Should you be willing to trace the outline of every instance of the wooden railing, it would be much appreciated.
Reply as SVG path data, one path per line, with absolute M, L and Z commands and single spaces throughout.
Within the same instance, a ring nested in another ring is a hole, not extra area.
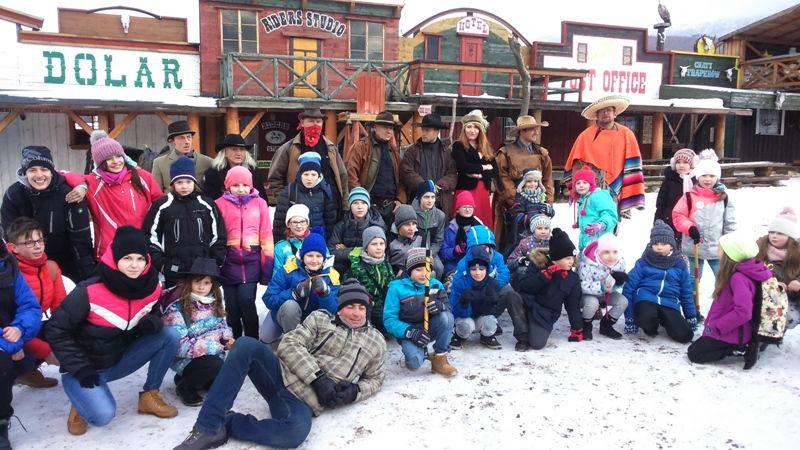
M 763 58 L 746 61 L 741 63 L 742 79 L 742 83 L 741 88 L 747 89 L 756 88 L 779 89 L 796 89 L 800 88 L 800 54 Z

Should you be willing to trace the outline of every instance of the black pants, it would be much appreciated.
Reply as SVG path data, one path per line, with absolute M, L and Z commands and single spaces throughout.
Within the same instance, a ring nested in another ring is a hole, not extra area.
M 258 339 L 259 320 L 255 303 L 255 299 L 258 283 L 252 282 L 233 285 L 227 285 L 223 286 L 225 300 L 226 320 L 233 332 L 234 338 L 238 339 L 243 334 L 254 339 Z
M 180 383 L 194 390 L 208 390 L 220 371 L 224 362 L 221 357 L 210 355 L 205 355 L 193 359 L 183 370 Z
M 740 348 L 740 346 L 728 343 L 704 336 L 702 336 L 688 347 L 687 353 L 688 357 L 691 362 L 700 364 L 718 361 L 728 356 L 732 356 L 732 352 Z
M 546 345 L 547 342 L 552 331 L 529 319 L 528 326 L 528 342 L 532 349 L 537 350 L 543 349 Z
M 384 199 L 372 198 L 372 207 L 380 214 L 386 225 L 387 233 L 387 249 L 388 247 L 388 243 L 393 237 L 389 237 L 391 228 L 394 221 L 394 212 L 395 204 L 394 199 Z
M 653 336 L 657 335 L 659 326 L 663 326 L 670 338 L 680 343 L 690 343 L 693 337 L 693 332 L 691 327 L 679 311 L 648 301 L 640 301 L 635 304 L 634 309 L 634 318 L 637 325 L 649 336 Z
M 6 420 L 12 416 L 14 411 L 11 405 L 13 396 L 12 391 L 15 379 L 19 376 L 31 370 L 35 367 L 35 362 L 32 353 L 26 351 L 24 358 L 19 361 L 13 361 L 10 354 L 4 352 L 0 352 L 0 420 Z

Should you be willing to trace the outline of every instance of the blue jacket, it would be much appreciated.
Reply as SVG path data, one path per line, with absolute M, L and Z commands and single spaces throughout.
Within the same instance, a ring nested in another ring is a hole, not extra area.
M 647 301 L 676 310 L 682 310 L 685 317 L 690 318 L 697 317 L 693 297 L 693 280 L 689 273 L 688 267 L 683 258 L 677 258 L 675 264 L 665 270 L 649 263 L 643 255 L 636 263 L 634 267 L 628 274 L 628 279 L 623 288 L 623 294 L 629 301 L 625 314 L 626 319 L 633 317 L 634 305 L 642 301 Z
M 286 262 L 297 254 L 302 246 L 303 240 L 296 237 L 290 237 L 292 238 L 282 240 L 276 243 L 274 250 L 273 278 L 283 269 Z
M 284 302 L 294 300 L 293 291 L 299 283 L 310 278 L 308 273 L 296 257 L 291 257 L 284 265 L 282 269 L 271 280 L 262 298 L 270 312 L 273 320 L 277 326 L 277 312 Z M 325 262 L 321 275 L 330 286 L 329 295 L 321 296 L 311 293 L 308 299 L 299 301 L 303 320 L 312 312 L 318 309 L 324 309 L 333 314 L 337 313 L 338 299 L 338 293 L 340 281 L 338 272 L 330 266 L 330 259 Z
M 383 315 L 384 326 L 389 333 L 397 338 L 405 338 L 406 329 L 413 326 L 421 326 L 423 314 L 423 299 L 426 285 L 412 281 L 408 276 L 395 280 L 390 283 L 386 296 Z M 434 278 L 430 278 L 430 298 L 437 296 L 440 300 L 444 296 L 443 303 L 447 305 L 445 290 L 441 282 Z
M 499 286 L 504 286 L 510 283 L 510 272 L 506 264 L 502 254 L 495 250 L 495 238 L 493 233 L 485 226 L 473 226 L 466 232 L 467 240 L 467 250 L 466 254 L 469 255 L 470 248 L 476 245 L 487 245 L 491 247 L 492 260 L 488 269 L 488 275 L 496 280 Z M 468 268 L 468 258 L 464 257 L 457 263 L 454 281 L 464 277 L 469 277 Z
M 452 283 L 450 290 L 450 303 L 452 312 L 455 318 L 477 318 L 483 316 L 492 314 L 497 306 L 499 299 L 499 285 L 495 279 L 488 277 L 478 286 L 471 276 L 459 278 Z M 467 302 L 466 307 L 461 304 L 462 298 Z
M 463 258 L 463 255 L 456 254 L 454 250 L 457 245 L 456 239 L 458 232 L 458 226 L 455 218 L 453 218 L 444 229 L 444 239 L 442 245 L 439 250 L 439 256 L 444 266 L 444 273 L 448 274 L 456 269 L 458 261 Z M 477 217 L 473 217 L 478 224 L 483 224 Z
M 586 195 L 580 197 L 577 201 L 578 214 L 577 215 L 578 226 L 580 231 L 579 242 L 579 248 L 581 251 L 591 242 L 597 239 L 603 234 L 613 232 L 619 220 L 617 210 L 617 206 L 615 202 L 608 191 L 599 188 Z M 584 232 L 584 228 L 589 225 L 598 222 L 602 223 L 606 226 L 604 231 L 594 236 L 589 236 Z
M 14 262 L 10 260 L 13 256 L 7 255 L 0 260 L 0 273 L 4 273 L 6 279 L 0 280 L 0 285 L 8 287 L 0 287 L 4 292 L 0 294 L 0 301 L 4 302 L 0 306 L 0 327 L 13 326 L 19 328 L 22 334 L 19 340 L 13 343 L 8 341 L 0 335 L 0 349 L 9 355 L 16 353 L 21 349 L 25 343 L 36 337 L 41 327 L 42 311 L 39 303 Z M 9 263 L 13 267 L 6 267 Z M 11 288 L 13 283 L 13 291 Z

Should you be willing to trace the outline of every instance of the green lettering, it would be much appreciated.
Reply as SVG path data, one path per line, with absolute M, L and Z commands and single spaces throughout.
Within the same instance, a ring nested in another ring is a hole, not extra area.
M 105 79 L 105 86 L 126 87 L 126 76 L 122 75 L 120 79 L 116 80 L 112 79 L 112 73 L 111 64 L 113 59 L 111 55 L 104 55 L 105 67 L 106 78 Z
M 64 54 L 59 52 L 42 51 L 43 57 L 47 58 L 47 76 L 44 77 L 43 82 L 51 84 L 64 84 L 65 80 L 65 72 L 66 68 Z M 53 71 L 54 67 L 53 60 L 56 59 L 60 60 L 60 75 L 56 76 Z
M 175 59 L 171 59 L 163 58 L 162 60 L 164 75 L 164 81 L 163 88 L 172 88 L 169 79 L 170 74 L 173 78 L 175 89 L 181 89 L 183 84 L 179 77 L 178 73 L 180 66 L 179 62 Z
M 155 84 L 152 79 L 152 73 L 147 64 L 147 57 L 139 57 L 140 64 L 139 68 L 137 72 L 137 77 L 134 86 L 139 88 L 143 87 L 142 78 L 145 77 L 147 78 L 147 88 L 154 88 Z
M 96 60 L 93 54 L 81 53 L 75 56 L 74 65 L 75 78 L 79 85 L 95 85 L 97 81 L 96 68 Z M 80 61 L 86 60 L 91 62 L 91 76 L 87 79 L 81 76 L 81 72 Z

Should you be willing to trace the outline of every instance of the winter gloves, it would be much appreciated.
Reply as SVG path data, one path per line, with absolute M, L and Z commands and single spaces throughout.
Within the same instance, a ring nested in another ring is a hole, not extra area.
M 83 367 L 72 376 L 78 380 L 81 387 L 86 389 L 90 389 L 100 385 L 100 380 L 98 372 L 96 371 L 94 367 Z
M 325 282 L 325 279 L 321 277 L 314 277 L 311 282 L 311 289 L 312 293 L 318 296 L 322 296 L 323 297 L 328 295 L 331 289 L 329 284 Z
M 571 328 L 569 338 L 568 336 L 568 341 L 571 342 L 579 342 L 583 341 L 584 337 L 584 331 L 582 327 L 580 328 Z
M 408 327 L 405 333 L 405 338 L 410 340 L 411 342 L 420 347 L 424 347 L 428 345 L 431 341 L 431 336 L 421 328 L 413 327 Z
M 628 279 L 628 275 L 624 272 L 620 271 L 612 271 L 610 275 L 614 280 L 616 285 L 621 285 L 625 283 Z
M 360 389 L 357 384 L 346 381 L 335 382 L 325 374 L 323 373 L 310 383 L 315 393 L 320 404 L 326 408 L 333 408 L 355 402 Z
M 309 298 L 311 294 L 324 297 L 330 293 L 330 286 L 323 277 L 312 277 L 298 283 L 292 291 L 292 295 L 295 300 L 300 301 Z
M 584 233 L 589 236 L 595 236 L 601 233 L 606 230 L 606 225 L 601 222 L 597 222 L 588 225 L 583 229 Z
M 699 244 L 701 240 L 701 236 L 699 231 L 697 227 L 693 226 L 688 229 L 688 234 L 695 244 Z
M 306 279 L 298 283 L 293 290 L 292 293 L 293 298 L 299 302 L 300 301 L 308 298 L 310 294 L 311 288 L 310 283 L 310 279 Z
M 628 334 L 636 334 L 638 331 L 638 326 L 637 326 L 633 317 L 630 317 L 625 319 L 625 333 Z
M 693 332 L 694 332 L 697 330 L 698 326 L 698 321 L 697 317 L 694 317 L 686 319 L 687 322 L 690 326 Z
M 429 299 L 427 306 L 428 313 L 431 315 L 435 315 L 445 310 L 445 307 L 441 300 L 435 299 Z
M 358 384 L 346 381 L 340 381 L 336 386 L 336 402 L 337 406 L 349 404 L 355 402 L 357 396 L 360 391 Z
M 454 251 L 455 255 L 459 256 L 463 256 L 466 252 L 466 242 L 463 242 L 458 245 L 454 247 Z
M 137 326 L 142 335 L 147 335 L 154 334 L 160 331 L 163 327 L 163 323 L 162 318 L 154 314 L 147 314 L 140 320 Z

